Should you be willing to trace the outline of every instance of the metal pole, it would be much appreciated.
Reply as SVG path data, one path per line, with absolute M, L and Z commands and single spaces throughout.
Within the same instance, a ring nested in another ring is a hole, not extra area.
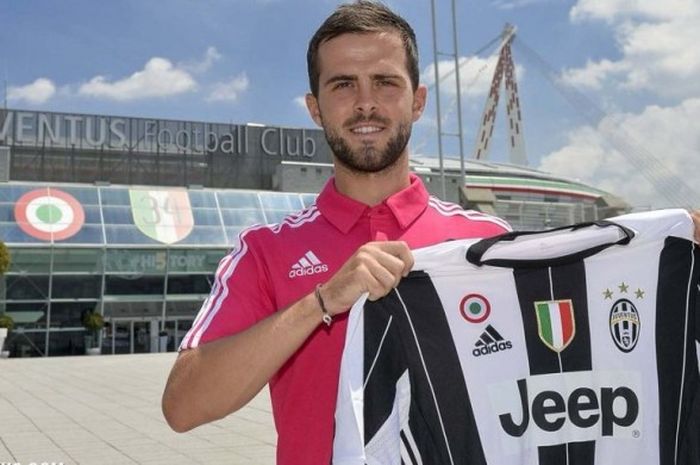
M 166 319 L 167 298 L 168 292 L 168 281 L 170 266 L 169 268 L 170 258 L 170 249 L 168 246 L 165 251 L 166 253 L 165 274 L 164 279 L 164 286 L 162 308 L 162 318 L 160 331 L 165 331 Z M 158 343 L 160 345 L 160 338 Z
M 456 97 L 458 128 L 459 148 L 461 181 L 460 190 L 466 185 L 465 165 L 464 158 L 462 118 L 461 93 L 459 63 L 459 58 L 457 34 L 456 9 L 456 5 L 455 0 L 451 1 L 452 10 L 453 44 L 455 67 L 455 73 L 457 92 Z
M 440 173 L 442 189 L 442 199 L 446 200 L 446 182 L 445 178 L 443 157 L 442 136 L 441 110 L 440 101 L 440 87 L 439 64 L 439 58 L 437 44 L 435 0 L 431 0 L 431 10 L 434 59 L 435 81 L 435 92 L 437 116 L 438 151 Z
M 52 302 L 52 289 L 53 285 L 54 263 L 54 250 L 55 250 L 53 238 L 50 245 L 50 259 L 49 270 L 48 291 L 47 312 L 46 321 L 45 344 L 44 352 L 43 356 L 47 357 L 49 356 L 50 340 L 50 334 Z

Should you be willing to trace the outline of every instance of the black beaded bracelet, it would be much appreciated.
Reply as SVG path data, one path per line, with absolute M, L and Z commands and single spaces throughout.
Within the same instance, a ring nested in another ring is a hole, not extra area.
M 324 323 L 329 327 L 332 323 L 332 316 L 327 310 L 325 306 L 324 302 L 320 293 L 321 284 L 317 284 L 315 288 L 315 296 L 318 302 L 320 307 L 323 314 L 322 319 Z

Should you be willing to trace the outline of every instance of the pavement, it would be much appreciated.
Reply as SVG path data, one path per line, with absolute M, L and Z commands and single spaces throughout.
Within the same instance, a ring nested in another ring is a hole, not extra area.
M 0 464 L 38 465 L 47 464 L 80 465 L 143 464 L 274 465 L 276 434 L 274 430 L 268 390 L 264 389 L 248 406 L 224 419 L 181 434 L 173 432 L 166 423 L 160 410 L 160 401 L 167 376 L 175 358 L 175 353 L 159 354 L 116 355 L 17 359 L 0 359 Z

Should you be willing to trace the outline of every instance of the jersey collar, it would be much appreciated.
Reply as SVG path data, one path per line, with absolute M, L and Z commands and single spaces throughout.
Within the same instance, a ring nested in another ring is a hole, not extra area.
M 375 207 L 370 207 L 338 192 L 335 187 L 334 178 L 329 179 L 316 200 L 317 206 L 326 219 L 343 233 L 347 233 L 365 213 L 377 209 L 382 205 L 386 206 L 396 219 L 402 229 L 406 228 L 424 211 L 427 206 L 429 195 L 423 183 L 419 177 L 411 172 L 409 187 L 394 194 Z

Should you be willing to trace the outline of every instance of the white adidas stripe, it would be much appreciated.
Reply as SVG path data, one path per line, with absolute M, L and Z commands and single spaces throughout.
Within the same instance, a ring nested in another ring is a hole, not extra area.
M 430 197 L 428 203 L 432 207 L 439 213 L 445 216 L 462 216 L 471 220 L 488 222 L 496 224 L 502 227 L 508 231 L 512 231 L 511 226 L 505 221 L 497 217 L 486 214 L 473 210 L 465 210 L 460 206 L 456 204 L 448 202 L 445 202 L 434 197 Z
M 495 222 L 504 227 L 510 227 L 507 222 L 497 217 L 481 212 L 474 210 L 465 210 L 459 205 L 454 203 L 442 201 L 436 198 L 432 198 L 430 204 L 438 210 L 448 215 L 452 215 L 459 214 L 475 221 L 490 221 Z
M 221 303 L 228 294 L 228 288 L 226 284 L 228 279 L 235 269 L 242 256 L 247 252 L 248 247 L 245 241 L 245 236 L 248 232 L 259 229 L 265 226 L 259 225 L 243 231 L 239 235 L 239 240 L 240 248 L 234 251 L 229 255 L 230 259 L 225 262 L 222 261 L 222 266 L 217 270 L 215 286 L 200 310 L 198 315 L 190 330 L 181 343 L 181 348 L 192 348 L 198 345 L 203 333 L 208 327 L 213 317 L 219 309 Z M 219 291 L 220 287 L 224 289 Z
M 433 203 L 433 204 L 442 208 L 448 211 L 453 210 L 466 211 L 459 205 L 455 203 L 451 202 L 444 201 L 436 197 L 429 197 L 429 203 Z
M 416 443 L 409 425 L 406 426 L 403 431 L 407 440 L 408 444 L 415 458 L 415 462 L 411 461 L 411 463 L 415 463 L 417 465 L 423 465 L 422 457 L 421 456 L 420 451 Z
M 305 268 L 322 264 L 320 260 L 312 251 L 308 251 L 305 255 L 294 264 L 292 265 L 292 269 L 296 269 Z
M 319 265 L 322 263 L 321 262 L 318 258 L 312 251 L 308 251 L 305 255 L 313 265 Z
M 285 225 L 289 225 L 290 227 L 294 227 L 300 222 L 304 222 L 320 215 L 320 211 L 317 209 L 316 204 L 313 204 L 307 208 L 307 209 L 297 213 L 291 214 L 283 219 L 280 223 L 268 225 L 273 233 L 278 233 Z
M 285 217 L 282 222 L 274 225 L 255 225 L 239 233 L 239 249 L 234 249 L 229 255 L 230 259 L 223 259 L 216 274 L 216 279 L 213 290 L 202 306 L 190 330 L 183 339 L 180 348 L 192 348 L 198 345 L 202 336 L 206 331 L 228 295 L 228 280 L 235 270 L 240 260 L 248 252 L 248 245 L 244 238 L 249 232 L 268 227 L 274 234 L 278 234 L 286 224 L 289 228 L 295 228 L 312 221 L 322 215 L 314 204 L 302 212 Z
M 192 328 L 197 327 L 205 313 L 202 310 L 210 305 L 210 301 L 217 295 L 221 286 L 221 277 L 223 273 L 218 271 L 225 268 L 233 257 L 230 253 L 223 257 L 218 266 L 215 275 L 216 279 L 209 294 L 203 303 L 191 327 Z M 189 332 L 181 342 L 180 348 L 184 348 L 184 343 L 189 333 Z

